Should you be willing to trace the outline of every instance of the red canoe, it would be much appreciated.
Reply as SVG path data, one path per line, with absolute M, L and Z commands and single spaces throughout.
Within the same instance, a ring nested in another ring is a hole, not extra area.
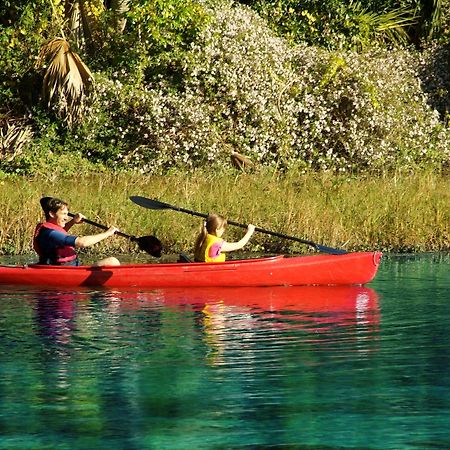
M 134 264 L 118 266 L 105 266 L 101 267 L 87 266 L 72 267 L 66 266 L 44 266 L 34 265 L 12 266 L 0 266 L 0 284 L 7 285 L 48 286 L 58 287 L 72 286 L 136 287 L 140 288 L 171 287 L 225 287 L 327 285 L 362 285 L 371 281 L 376 274 L 381 258 L 381 252 L 360 252 L 340 255 L 320 255 L 289 257 L 277 256 L 258 259 L 232 260 L 221 263 L 176 263 L 154 264 Z

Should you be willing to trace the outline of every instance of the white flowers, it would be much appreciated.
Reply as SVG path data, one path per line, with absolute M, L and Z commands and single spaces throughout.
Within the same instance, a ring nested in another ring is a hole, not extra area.
M 211 12 L 215 17 L 192 46 L 184 67 L 183 91 L 175 92 L 164 85 L 164 80 L 138 88 L 126 84 L 126 78 L 97 81 L 97 104 L 93 107 L 102 112 L 103 118 L 97 123 L 92 119 L 90 134 L 120 137 L 118 162 L 145 172 L 163 172 L 172 166 L 193 167 L 200 165 L 220 166 L 229 161 L 230 148 L 251 157 L 253 161 L 278 168 L 288 167 L 330 169 L 342 172 L 364 168 L 383 169 L 391 165 L 408 164 L 413 165 L 432 158 L 436 162 L 449 164 L 450 133 L 440 122 L 439 115 L 429 105 L 417 72 L 426 70 L 425 63 L 406 51 L 375 51 L 363 54 L 348 52 L 333 53 L 322 49 L 300 45 L 294 47 L 272 33 L 261 18 L 248 8 L 223 2 Z

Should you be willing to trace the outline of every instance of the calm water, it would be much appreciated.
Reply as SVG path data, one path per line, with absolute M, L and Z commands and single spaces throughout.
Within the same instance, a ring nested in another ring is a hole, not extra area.
M 422 255 L 384 258 L 376 280 L 365 288 L 266 288 L 262 289 L 117 291 L 105 290 L 43 290 L 0 287 L 0 449 L 197 449 L 270 448 L 305 449 L 450 449 L 450 255 Z

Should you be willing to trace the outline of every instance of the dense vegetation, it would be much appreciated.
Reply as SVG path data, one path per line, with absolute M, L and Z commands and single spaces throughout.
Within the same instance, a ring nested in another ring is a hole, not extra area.
M 0 254 L 31 255 L 31 239 L 37 221 L 43 217 L 37 199 L 42 195 L 58 195 L 70 202 L 70 210 L 83 212 L 86 217 L 101 224 L 115 224 L 125 233 L 138 236 L 155 235 L 164 243 L 166 256 L 176 254 L 181 251 L 191 253 L 202 220 L 198 217 L 169 210 L 155 211 L 142 208 L 131 202 L 128 196 L 139 195 L 159 199 L 173 205 L 204 213 L 214 211 L 240 223 L 253 223 L 263 228 L 312 240 L 318 243 L 350 251 L 374 249 L 395 252 L 450 250 L 450 181 L 441 175 L 423 172 L 409 176 L 353 177 L 329 173 L 301 174 L 292 171 L 282 175 L 265 168 L 259 173 L 244 173 L 239 176 L 225 176 L 205 170 L 195 170 L 192 177 L 181 177 L 179 173 L 161 175 L 117 174 L 105 174 L 47 180 L 42 178 L 30 180 L 25 177 L 12 177 L 0 182 Z M 250 252 L 297 253 L 314 251 L 312 247 L 284 239 L 278 239 L 262 233 L 255 233 L 245 250 Z M 137 251 L 136 244 L 118 235 L 84 251 L 83 261 L 95 252 L 118 255 Z M 229 226 L 226 232 L 227 240 L 240 239 L 244 231 L 240 228 Z M 87 225 L 78 225 L 76 232 L 82 234 L 96 233 L 100 230 Z M 143 253 L 144 260 L 151 258 Z
M 392 0 L 352 1 L 258 1 L 143 0 L 127 1 L 78 0 L 6 0 L 0 7 L 0 174 L 55 176 L 88 173 L 93 169 L 163 174 L 172 169 L 188 170 L 204 166 L 226 171 L 230 166 L 230 156 L 237 160 L 236 152 L 249 158 L 255 171 L 267 166 L 278 171 L 326 170 L 357 173 L 425 168 L 448 170 L 450 160 L 450 133 L 446 122 L 449 103 L 448 1 Z

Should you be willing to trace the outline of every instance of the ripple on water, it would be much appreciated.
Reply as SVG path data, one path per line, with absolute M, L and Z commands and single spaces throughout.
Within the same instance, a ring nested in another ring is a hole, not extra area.
M 0 386 L 2 397 L 0 448 L 246 448 L 309 448 L 408 449 L 449 448 L 450 402 L 450 358 L 449 343 L 448 261 L 417 257 L 407 260 L 385 258 L 371 288 L 329 289 L 297 288 L 197 290 L 69 290 L 0 288 Z

